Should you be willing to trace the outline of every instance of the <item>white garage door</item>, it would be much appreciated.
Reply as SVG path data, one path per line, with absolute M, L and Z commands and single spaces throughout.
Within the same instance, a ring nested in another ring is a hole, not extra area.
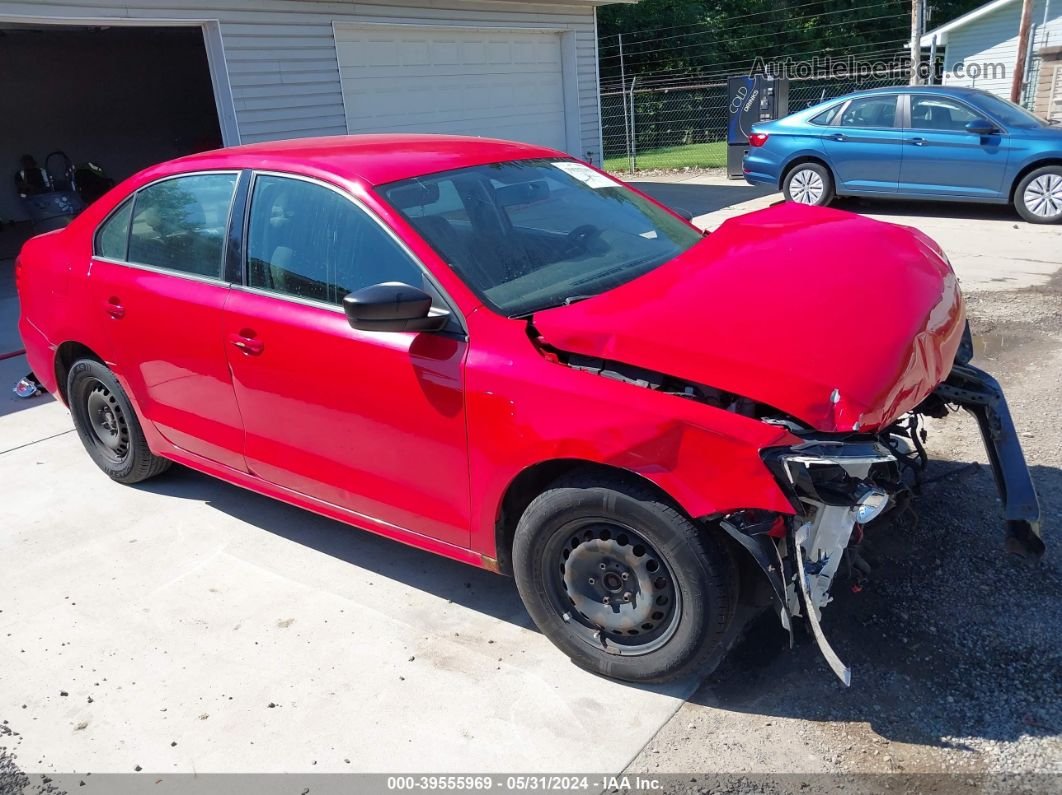
M 565 149 L 565 113 L 560 37 L 557 33 L 370 25 L 359 26 L 336 25 L 336 43 L 349 133 L 380 132 L 420 132 L 462 134 L 504 138 Z

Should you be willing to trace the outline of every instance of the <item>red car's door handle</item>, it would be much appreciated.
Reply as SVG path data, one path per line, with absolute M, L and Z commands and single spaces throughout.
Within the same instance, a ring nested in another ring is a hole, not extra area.
M 105 310 L 113 319 L 120 319 L 125 316 L 126 311 L 125 308 L 117 297 L 111 296 L 104 303 Z
M 264 349 L 264 345 L 260 340 L 256 339 L 253 331 L 245 329 L 238 333 L 230 334 L 228 338 L 230 343 L 235 347 L 242 351 L 245 355 L 260 355 Z

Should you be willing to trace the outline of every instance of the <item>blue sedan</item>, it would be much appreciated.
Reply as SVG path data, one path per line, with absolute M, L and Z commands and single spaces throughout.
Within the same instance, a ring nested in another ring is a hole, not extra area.
M 970 88 L 906 86 L 859 92 L 827 101 L 780 119 L 753 125 L 743 169 L 748 183 L 777 185 L 791 202 L 826 205 L 835 195 L 1012 204 L 1025 220 L 1035 223 L 1062 222 L 1062 127 L 1051 125 L 1012 103 L 987 92 Z

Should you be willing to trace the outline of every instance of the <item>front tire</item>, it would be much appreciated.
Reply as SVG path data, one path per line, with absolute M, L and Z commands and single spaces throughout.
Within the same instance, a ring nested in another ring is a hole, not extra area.
M 154 455 L 150 450 L 135 412 L 126 394 L 111 371 L 100 362 L 90 359 L 80 359 L 73 364 L 67 377 L 67 397 L 76 430 L 87 452 L 100 469 L 112 479 L 123 484 L 133 484 L 161 474 L 171 466 L 171 462 Z
M 561 479 L 534 500 L 521 517 L 514 538 L 513 559 L 515 579 L 525 605 L 538 628 L 578 666 L 595 673 L 626 681 L 661 683 L 697 673 L 706 674 L 721 658 L 723 639 L 736 607 L 737 570 L 726 549 L 647 485 L 608 474 L 576 473 Z
M 1052 165 L 1033 170 L 1022 179 L 1015 190 L 1013 201 L 1016 209 L 1023 219 L 1031 223 L 1044 224 L 1062 222 L 1062 166 Z
M 833 179 L 829 169 L 819 163 L 811 162 L 805 162 L 797 165 L 788 172 L 783 183 L 783 192 L 787 201 L 815 206 L 827 206 L 834 197 L 834 188 Z

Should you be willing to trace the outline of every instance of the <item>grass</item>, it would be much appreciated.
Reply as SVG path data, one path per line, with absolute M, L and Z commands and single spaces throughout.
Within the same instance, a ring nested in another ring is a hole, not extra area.
M 724 140 L 709 143 L 684 145 L 637 152 L 637 169 L 642 170 L 695 168 L 721 168 L 726 166 L 727 144 Z M 605 171 L 625 172 L 629 169 L 626 155 L 615 156 L 604 159 L 604 167 Z

